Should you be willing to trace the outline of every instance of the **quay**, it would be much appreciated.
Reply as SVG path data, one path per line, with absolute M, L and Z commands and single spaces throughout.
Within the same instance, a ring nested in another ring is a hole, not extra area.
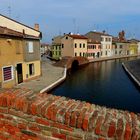
M 140 59 L 136 59 L 138 60 L 134 60 L 126 62 L 122 64 L 124 68 L 129 75 L 136 83 L 140 88 Z

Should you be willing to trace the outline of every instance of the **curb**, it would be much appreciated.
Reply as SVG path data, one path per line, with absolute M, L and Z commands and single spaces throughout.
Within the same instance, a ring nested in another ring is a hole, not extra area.
M 137 79 L 129 70 L 125 65 L 123 62 L 122 65 L 124 69 L 130 76 L 139 87 L 140 87 L 140 83 Z
M 64 70 L 64 74 L 63 77 L 62 77 L 55 82 L 45 88 L 40 91 L 40 93 L 42 93 L 47 92 L 51 90 L 61 83 L 66 79 L 67 73 L 67 68 L 65 66 Z

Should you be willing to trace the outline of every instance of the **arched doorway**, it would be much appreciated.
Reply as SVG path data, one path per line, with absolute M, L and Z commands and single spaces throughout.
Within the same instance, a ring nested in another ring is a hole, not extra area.
M 79 63 L 78 60 L 74 60 L 71 65 L 71 69 L 74 70 L 75 70 L 79 67 Z

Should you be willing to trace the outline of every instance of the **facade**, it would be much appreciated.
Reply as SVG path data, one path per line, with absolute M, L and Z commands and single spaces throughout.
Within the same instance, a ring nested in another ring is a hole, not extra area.
M 52 58 L 57 60 L 61 59 L 61 40 L 62 36 L 57 36 L 53 38 L 52 41 L 51 52 Z
M 112 44 L 113 56 L 120 56 L 129 55 L 129 43 L 127 41 L 123 42 L 119 41 L 115 40 L 117 41 L 113 41 Z
M 129 41 L 128 39 L 129 45 L 129 54 L 132 55 L 140 53 L 140 44 L 139 40 L 134 39 L 130 39 Z
M 93 60 L 95 58 L 99 58 L 101 54 L 100 55 L 101 51 L 101 43 L 99 42 L 88 42 L 87 47 L 87 57 L 89 60 Z
M 40 48 L 40 52 L 41 56 L 47 54 L 45 55 L 49 54 L 50 50 L 50 45 L 45 43 L 42 43 Z
M 101 57 L 109 57 L 113 56 L 112 43 L 112 36 L 108 35 L 101 35 Z
M 61 49 L 61 53 L 62 57 L 67 56 L 75 57 L 77 56 L 86 57 L 87 55 L 87 37 L 86 37 L 82 35 L 66 34 L 68 35 L 63 36 L 61 42 L 62 44 Z
M 52 44 L 51 48 L 52 58 L 57 60 L 61 59 L 61 44 Z
M 36 77 L 41 75 L 41 71 L 40 66 L 40 45 L 41 33 L 38 31 L 34 29 L 20 23 L 2 15 L 0 15 L 0 25 L 0 74 L 0 86 L 4 88 L 10 88 L 18 84 Z M 5 25 L 3 25 L 3 21 L 5 21 Z
M 104 57 L 108 57 L 113 56 L 112 45 L 112 36 L 107 34 L 104 32 L 99 32 L 91 31 L 86 34 L 84 35 L 93 42 L 100 42 L 101 44 L 101 55 L 99 56 Z

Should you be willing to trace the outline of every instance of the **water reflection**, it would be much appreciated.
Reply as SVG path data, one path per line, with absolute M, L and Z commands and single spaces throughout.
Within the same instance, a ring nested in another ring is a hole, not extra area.
M 92 63 L 88 65 L 85 67 L 80 68 L 76 71 L 74 71 L 69 75 L 68 76 L 66 80 L 61 86 L 57 88 L 52 91 L 53 94 L 58 95 L 64 96 L 80 100 L 83 100 L 92 103 L 105 106 L 110 107 L 121 109 L 126 109 L 135 112 L 140 112 L 139 104 L 140 98 L 139 90 L 137 89 L 133 83 L 126 74 L 123 69 L 121 63 L 128 60 L 129 59 L 121 59 L 119 60 L 115 60 L 100 62 Z

